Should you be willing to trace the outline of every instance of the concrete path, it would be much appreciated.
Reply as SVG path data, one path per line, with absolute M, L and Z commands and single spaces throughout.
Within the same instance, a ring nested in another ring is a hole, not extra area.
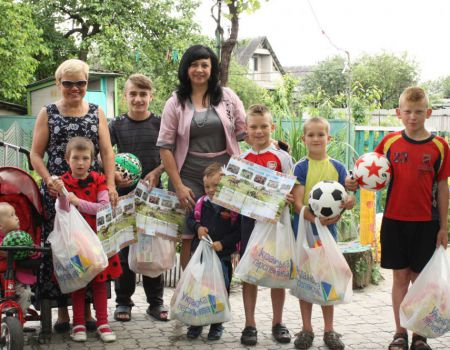
M 35 335 L 31 334 L 27 337 L 25 349 L 87 349 L 94 350 L 106 349 L 110 350 L 129 349 L 160 349 L 203 350 L 209 349 L 222 350 L 247 349 L 238 342 L 244 323 L 244 314 L 240 286 L 234 287 L 231 294 L 231 303 L 233 315 L 233 320 L 225 325 L 225 330 L 221 340 L 214 342 L 206 341 L 207 328 L 201 337 L 193 341 L 186 339 L 186 327 L 176 321 L 160 322 L 154 320 L 145 314 L 147 306 L 142 287 L 138 286 L 134 301 L 136 305 L 133 309 L 132 322 L 122 323 L 114 321 L 112 317 L 114 310 L 114 299 L 109 300 L 109 313 L 112 327 L 117 334 L 118 338 L 117 342 L 110 344 L 103 344 L 94 334 L 90 334 L 86 343 L 73 343 L 68 334 L 64 335 L 54 334 L 50 345 L 38 345 Z M 335 312 L 335 330 L 343 335 L 342 339 L 346 345 L 346 349 L 386 349 L 392 337 L 394 326 L 390 297 L 391 279 L 391 271 L 381 270 L 384 280 L 377 286 L 372 285 L 362 290 L 354 292 L 353 303 L 346 305 L 337 306 Z M 256 350 L 265 349 L 294 349 L 293 341 L 289 344 L 283 345 L 276 343 L 271 337 L 271 303 L 269 290 L 264 287 L 259 290 L 256 315 L 258 331 L 258 346 L 247 348 Z M 301 324 L 298 300 L 292 296 L 288 294 L 285 305 L 284 320 L 293 335 L 300 330 Z M 313 310 L 313 322 L 316 336 L 312 349 L 327 349 L 322 339 L 323 333 L 323 325 L 320 307 L 315 306 Z M 436 339 L 430 339 L 429 343 L 433 349 L 450 349 L 450 334 Z M 167 288 L 165 294 L 166 305 L 169 304 L 173 289 Z M 29 323 L 30 326 L 38 327 L 38 324 Z M 56 320 L 55 310 L 53 315 Z

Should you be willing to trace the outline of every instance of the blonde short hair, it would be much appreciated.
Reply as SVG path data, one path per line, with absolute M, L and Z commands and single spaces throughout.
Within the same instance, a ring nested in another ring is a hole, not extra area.
M 326 119 L 322 117 L 310 117 L 312 118 L 308 118 L 303 124 L 303 134 L 307 133 L 306 132 L 307 126 L 312 123 L 322 124 L 325 125 L 326 129 L 326 131 L 329 135 L 330 131 L 330 124 L 327 119 Z
M 70 155 L 73 150 L 81 151 L 85 151 L 89 149 L 91 157 L 91 161 L 94 160 L 95 154 L 95 150 L 93 142 L 89 139 L 85 137 L 79 136 L 77 136 L 70 139 L 66 147 L 65 157 L 68 159 L 70 158 Z
M 401 106 L 402 102 L 408 101 L 409 102 L 416 102 L 425 101 L 428 108 L 429 104 L 429 100 L 428 97 L 426 93 L 423 88 L 417 87 L 407 87 L 402 93 L 399 98 L 399 107 Z
M 85 75 L 86 79 L 87 80 L 88 80 L 89 74 L 89 67 L 87 63 L 81 60 L 77 59 L 68 59 L 59 65 L 55 72 L 55 79 L 57 83 L 57 84 L 61 83 L 61 80 L 64 74 L 69 73 L 81 73 Z
M 134 74 L 130 75 L 125 84 L 125 92 L 129 83 L 130 83 L 141 89 L 152 91 L 153 89 L 153 85 L 151 79 L 145 75 L 136 73 L 137 74 Z
M 247 112 L 246 119 L 246 123 L 249 116 L 267 116 L 270 120 L 271 125 L 273 122 L 273 118 L 271 113 L 268 108 L 268 107 L 263 104 L 257 104 L 250 106 Z
M 223 164 L 222 164 L 218 162 L 213 162 L 215 163 L 212 163 L 206 167 L 203 173 L 204 177 L 210 177 L 215 175 L 219 173 L 219 174 L 223 174 Z

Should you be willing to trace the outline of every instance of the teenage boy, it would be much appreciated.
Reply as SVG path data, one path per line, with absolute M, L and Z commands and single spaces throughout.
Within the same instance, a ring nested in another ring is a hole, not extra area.
M 142 177 L 150 187 L 160 186 L 160 176 L 164 169 L 159 156 L 159 150 L 156 145 L 160 127 L 161 118 L 148 110 L 152 97 L 152 83 L 149 78 L 141 74 L 133 74 L 128 79 L 125 85 L 125 96 L 128 107 L 128 112 L 110 121 L 109 128 L 112 144 L 117 146 L 118 153 L 132 153 L 140 160 L 142 167 Z M 120 253 L 121 262 L 123 273 L 115 282 L 116 301 L 117 305 L 114 315 L 115 320 L 126 322 L 131 320 L 131 309 L 134 305 L 131 298 L 135 291 L 136 279 L 136 274 L 128 268 L 128 256 L 129 248 L 125 247 Z M 143 285 L 149 307 L 147 309 L 147 314 L 161 321 L 168 321 L 168 310 L 163 304 L 164 282 L 164 274 L 154 278 L 143 276 Z M 115 178 L 119 195 L 124 195 L 132 191 L 135 186 L 131 186 L 132 180 L 122 177 L 121 172 L 116 172 Z
M 409 288 L 430 259 L 437 247 L 443 245 L 446 249 L 448 242 L 448 215 L 449 197 L 448 178 L 450 174 L 449 145 L 443 138 L 432 134 L 425 128 L 425 122 L 432 114 L 427 96 L 423 89 L 416 87 L 409 87 L 403 91 L 399 99 L 399 105 L 395 112 L 404 125 L 404 130 L 387 134 L 374 151 L 383 154 L 390 160 L 392 177 L 389 185 L 380 234 L 381 248 L 381 267 L 393 270 L 392 303 L 396 327 L 394 338 L 389 346 L 389 350 L 399 350 L 408 349 L 408 331 L 400 325 L 399 308 Z M 431 349 L 423 336 L 413 333 L 410 350 L 427 350 Z M 357 181 L 346 178 L 347 187 L 352 190 L 357 188 Z

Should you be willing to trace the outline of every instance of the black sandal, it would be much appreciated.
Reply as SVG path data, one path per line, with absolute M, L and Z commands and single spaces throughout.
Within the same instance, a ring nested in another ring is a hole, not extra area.
M 416 335 L 413 335 L 411 344 L 410 349 L 411 350 L 432 350 L 430 346 L 427 343 L 427 338 L 423 337 L 419 335 L 415 334 Z
M 408 334 L 406 333 L 395 333 L 392 341 L 389 345 L 388 349 L 391 350 L 408 350 Z
M 289 343 L 291 340 L 291 336 L 288 329 L 287 328 L 284 324 L 279 323 L 272 327 L 272 334 L 274 338 L 277 342 L 285 344 L 285 343 Z
M 116 321 L 125 322 L 129 322 L 131 319 L 131 311 L 132 307 L 127 305 L 117 305 L 114 314 L 114 318 Z
M 339 339 L 343 336 L 342 335 L 334 331 L 327 331 L 329 332 L 324 332 L 323 340 L 324 342 L 330 350 L 343 350 L 345 347 L 344 343 Z
M 298 349 L 309 349 L 313 344 L 314 337 L 314 333 L 309 331 L 308 331 L 303 330 L 298 333 L 294 342 L 294 346 Z
M 161 305 L 156 305 L 158 306 L 149 306 L 146 311 L 146 313 L 154 318 L 159 321 L 163 321 L 165 322 L 169 320 L 168 317 L 168 310 L 165 306 Z

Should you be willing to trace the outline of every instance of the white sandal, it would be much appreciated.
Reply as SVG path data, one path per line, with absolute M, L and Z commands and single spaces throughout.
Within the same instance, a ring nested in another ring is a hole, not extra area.
M 116 336 L 114 332 L 111 329 L 109 325 L 110 324 L 103 324 L 97 328 L 97 333 L 102 341 L 107 343 L 116 341 Z
M 83 325 L 77 325 L 72 328 L 72 331 L 70 335 L 73 341 L 78 342 L 85 342 L 87 339 L 86 327 Z

